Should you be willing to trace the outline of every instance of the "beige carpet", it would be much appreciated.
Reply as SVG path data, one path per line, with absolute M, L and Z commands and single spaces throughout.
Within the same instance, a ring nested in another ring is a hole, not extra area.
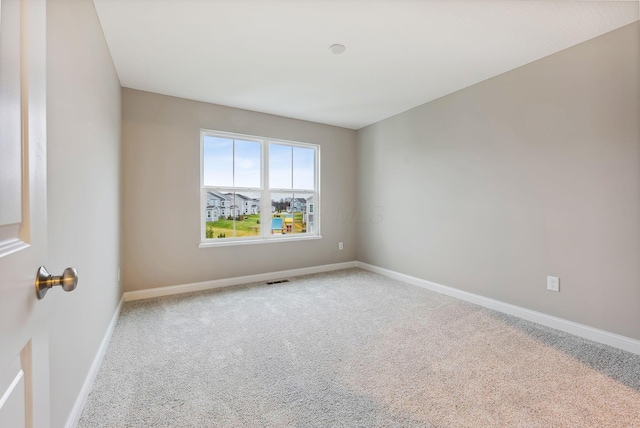
M 355 269 L 295 278 L 289 283 L 273 285 L 260 284 L 128 303 L 124 308 L 80 422 L 80 427 L 543 427 L 640 427 L 640 357 L 360 270 Z

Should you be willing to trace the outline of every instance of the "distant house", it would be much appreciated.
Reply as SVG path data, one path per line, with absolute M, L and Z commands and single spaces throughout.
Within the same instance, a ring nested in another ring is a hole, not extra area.
M 206 202 L 205 215 L 206 221 L 218 221 L 223 214 L 223 206 L 222 202 L 226 200 L 224 196 L 216 192 L 209 191 L 206 195 Z
M 236 217 L 240 214 L 240 210 L 238 204 L 236 200 L 234 200 L 234 195 L 231 193 L 222 194 L 225 200 L 222 201 L 223 209 L 223 214 L 225 218 L 231 216 Z
M 307 203 L 306 198 L 293 198 L 290 205 L 290 212 L 306 212 L 306 208 Z
M 216 207 L 210 206 L 208 205 L 205 210 L 205 215 L 206 221 L 218 221 L 220 216 L 220 209 Z
M 205 214 L 206 221 L 217 221 L 221 218 L 226 218 L 230 216 L 237 216 L 241 213 L 237 203 L 236 204 L 232 193 L 223 194 L 218 192 L 207 191 Z
M 260 212 L 259 199 L 250 198 L 244 195 L 238 193 L 236 196 L 236 204 L 238 207 L 241 214 L 248 215 L 258 214 Z
M 315 209 L 314 197 L 313 195 L 305 199 L 305 209 L 304 220 L 306 224 L 306 228 L 308 233 L 315 233 L 315 218 L 316 214 Z

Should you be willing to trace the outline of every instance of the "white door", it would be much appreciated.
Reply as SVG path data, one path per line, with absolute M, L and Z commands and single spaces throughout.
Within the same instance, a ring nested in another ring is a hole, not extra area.
M 0 427 L 50 427 L 49 395 L 48 316 L 51 310 L 46 300 L 37 300 L 34 283 L 38 267 L 46 264 L 47 245 L 46 238 L 46 69 L 46 0 L 0 0 Z

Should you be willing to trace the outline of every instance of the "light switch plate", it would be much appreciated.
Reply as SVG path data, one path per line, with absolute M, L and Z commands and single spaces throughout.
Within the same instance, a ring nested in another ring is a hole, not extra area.
M 559 277 L 549 276 L 547 278 L 547 290 L 553 291 L 555 292 L 559 292 Z

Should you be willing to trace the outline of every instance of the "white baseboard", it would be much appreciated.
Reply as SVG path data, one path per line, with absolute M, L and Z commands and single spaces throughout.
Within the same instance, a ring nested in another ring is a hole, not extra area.
M 161 287 L 142 290 L 125 292 L 124 297 L 125 301 L 131 301 L 156 297 L 213 289 L 264 281 L 276 280 L 291 277 L 331 271 L 357 267 L 357 261 L 347 262 L 325 265 L 281 271 L 214 280 L 170 286 Z
M 640 341 L 581 324 L 489 298 L 450 287 L 365 263 L 357 262 L 357 267 L 394 279 L 431 290 L 438 293 L 446 295 L 479 305 L 487 308 L 511 315 L 587 339 L 614 347 L 640 355 Z
M 125 299 L 123 294 L 114 313 L 98 350 L 83 384 L 83 385 L 65 425 L 66 428 L 75 428 L 78 424 L 91 389 L 102 363 L 105 354 L 116 325 Z

